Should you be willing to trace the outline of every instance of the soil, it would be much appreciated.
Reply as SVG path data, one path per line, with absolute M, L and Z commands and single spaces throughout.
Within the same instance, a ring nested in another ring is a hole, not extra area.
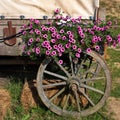
M 113 116 L 111 117 L 115 120 L 120 120 L 120 98 L 110 97 L 108 100 L 108 109 L 109 113 L 107 113 L 111 116 Z

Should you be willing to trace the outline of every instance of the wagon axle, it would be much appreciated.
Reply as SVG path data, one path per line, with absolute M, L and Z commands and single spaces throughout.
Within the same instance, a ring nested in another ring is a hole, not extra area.
M 76 78 L 71 78 L 73 79 L 69 80 L 70 81 L 69 84 L 69 89 L 73 91 L 76 90 L 78 90 L 79 86 L 79 80 Z

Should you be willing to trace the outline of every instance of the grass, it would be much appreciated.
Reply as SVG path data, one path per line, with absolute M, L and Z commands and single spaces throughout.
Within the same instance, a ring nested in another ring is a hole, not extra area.
M 110 59 L 108 60 L 107 61 L 109 67 L 111 72 L 112 80 L 112 87 L 111 96 L 115 97 L 120 98 L 120 90 L 119 92 L 120 88 L 120 80 L 119 82 L 120 78 L 120 57 L 119 59 L 120 55 L 120 51 L 116 51 L 115 49 L 108 49 L 108 53 L 111 53 L 109 55 Z
M 12 103 L 11 108 L 8 112 L 4 120 L 57 120 L 74 120 L 74 118 L 70 117 L 66 117 L 58 116 L 52 112 L 48 109 L 44 107 L 35 107 L 31 108 L 27 111 L 24 111 L 24 110 L 20 101 L 21 89 L 22 91 L 23 84 L 21 80 L 17 77 L 11 77 L 11 81 L 7 88 L 10 93 L 12 99 Z M 112 74 L 112 89 L 111 96 L 115 97 L 120 98 L 120 91 L 119 93 L 120 84 L 116 83 L 120 81 L 117 80 L 120 79 L 120 73 L 119 75 L 120 69 L 120 68 L 113 63 L 120 63 L 120 59 L 117 57 L 120 56 L 120 52 L 110 48 L 108 49 L 108 53 L 110 57 L 110 59 L 106 61 L 109 67 Z M 86 117 L 80 118 L 77 120 L 112 120 L 112 117 L 107 114 L 107 105 L 105 105 L 105 106 L 95 113 L 91 115 Z

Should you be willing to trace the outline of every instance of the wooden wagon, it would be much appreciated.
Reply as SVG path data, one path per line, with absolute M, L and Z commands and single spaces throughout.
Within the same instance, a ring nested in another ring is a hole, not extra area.
M 81 58 L 77 60 L 72 58 L 70 55 L 66 54 L 63 58 L 66 62 L 62 65 L 55 60 L 50 58 L 45 58 L 41 61 L 40 66 L 37 73 L 37 87 L 38 93 L 42 101 L 45 105 L 47 107 L 52 111 L 57 114 L 63 116 L 72 116 L 76 117 L 85 116 L 92 114 L 100 109 L 104 104 L 110 93 L 111 79 L 109 70 L 104 60 L 101 55 L 93 51 L 89 53 L 83 52 Z M 21 1 L 17 0 L 15 4 L 12 0 L 10 1 L 4 0 L 0 5 L 0 35 L 1 39 L 0 48 L 0 65 L 13 65 L 26 64 L 25 58 L 21 57 L 22 51 L 22 45 L 23 43 L 21 38 L 19 32 L 20 27 L 25 23 L 27 23 L 29 18 L 36 18 L 41 20 L 44 24 L 51 15 L 52 11 L 57 7 L 63 9 L 64 12 L 75 17 L 79 15 L 84 16 L 82 17 L 90 22 L 99 18 L 105 20 L 105 13 L 104 9 L 100 9 L 98 0 L 67 0 L 62 1 L 60 0 L 54 1 L 56 0 L 43 1 L 45 0 L 27 1 Z M 31 64 L 30 60 L 27 64 Z

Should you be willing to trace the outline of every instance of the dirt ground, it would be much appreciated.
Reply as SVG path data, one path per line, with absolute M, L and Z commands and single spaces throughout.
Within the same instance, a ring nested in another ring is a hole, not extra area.
M 108 103 L 108 109 L 109 113 L 107 113 L 111 116 L 113 116 L 111 117 L 115 120 L 120 120 L 120 98 L 110 97 L 109 96 Z

